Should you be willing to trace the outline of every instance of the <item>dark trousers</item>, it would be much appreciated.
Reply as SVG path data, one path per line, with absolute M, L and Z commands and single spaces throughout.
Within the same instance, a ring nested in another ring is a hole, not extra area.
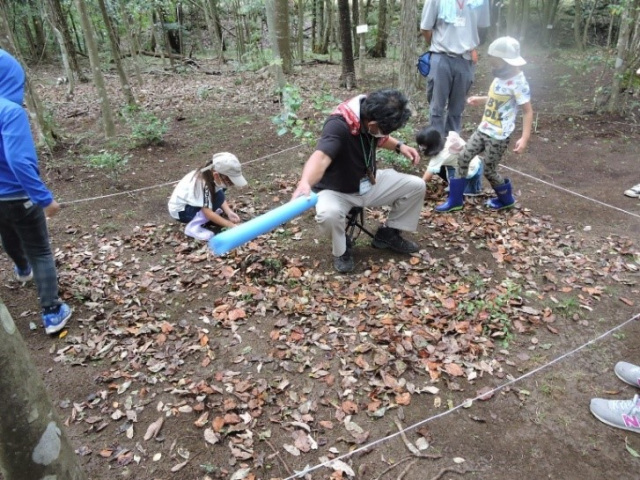
M 187 205 L 183 211 L 179 213 L 179 221 L 183 223 L 189 223 L 202 208 L 197 206 Z M 216 191 L 212 200 L 211 210 L 215 211 L 220 208 L 226 199 L 225 194 L 225 189 L 221 189 Z
M 29 200 L 13 200 L 11 201 L 0 201 L 0 235 L 4 250 L 20 269 L 25 269 L 29 264 L 32 268 L 41 306 L 45 310 L 52 309 L 61 303 L 58 296 L 58 281 L 54 258 L 51 250 L 45 215 L 43 209 Z

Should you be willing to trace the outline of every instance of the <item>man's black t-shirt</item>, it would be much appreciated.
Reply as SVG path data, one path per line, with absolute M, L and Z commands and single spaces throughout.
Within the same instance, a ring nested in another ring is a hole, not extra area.
M 367 177 L 367 164 L 370 165 L 371 171 L 375 176 L 376 166 L 376 148 L 378 139 L 366 133 L 361 133 L 357 135 L 352 135 L 344 118 L 339 115 L 332 115 L 327 120 L 324 125 L 321 137 L 318 142 L 316 149 L 321 151 L 330 157 L 332 161 L 319 182 L 313 188 L 314 192 L 325 189 L 338 191 L 344 193 L 358 193 L 361 179 Z

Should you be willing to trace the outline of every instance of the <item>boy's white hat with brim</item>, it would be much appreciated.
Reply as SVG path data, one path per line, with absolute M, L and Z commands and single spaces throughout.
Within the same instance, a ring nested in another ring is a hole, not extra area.
M 501 37 L 493 41 L 488 48 L 488 55 L 502 59 L 507 63 L 513 66 L 521 66 L 526 64 L 526 61 L 520 56 L 520 44 L 516 39 L 508 36 Z

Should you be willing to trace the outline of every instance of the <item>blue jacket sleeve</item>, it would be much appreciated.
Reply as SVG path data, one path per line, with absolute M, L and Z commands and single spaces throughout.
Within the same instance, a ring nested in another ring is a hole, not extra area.
M 12 110 L 5 115 L 1 124 L 0 136 L 2 140 L 2 146 L 7 163 L 17 180 L 31 200 L 43 208 L 48 206 L 53 200 L 53 195 L 44 184 L 40 177 L 37 160 L 37 156 L 26 111 L 21 107 Z

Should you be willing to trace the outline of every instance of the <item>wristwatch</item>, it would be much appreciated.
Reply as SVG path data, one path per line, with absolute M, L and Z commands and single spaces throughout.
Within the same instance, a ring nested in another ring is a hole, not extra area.
M 399 154 L 401 153 L 401 148 L 403 144 L 404 146 L 404 142 L 400 141 L 399 140 L 395 147 L 395 151 L 398 155 Z

